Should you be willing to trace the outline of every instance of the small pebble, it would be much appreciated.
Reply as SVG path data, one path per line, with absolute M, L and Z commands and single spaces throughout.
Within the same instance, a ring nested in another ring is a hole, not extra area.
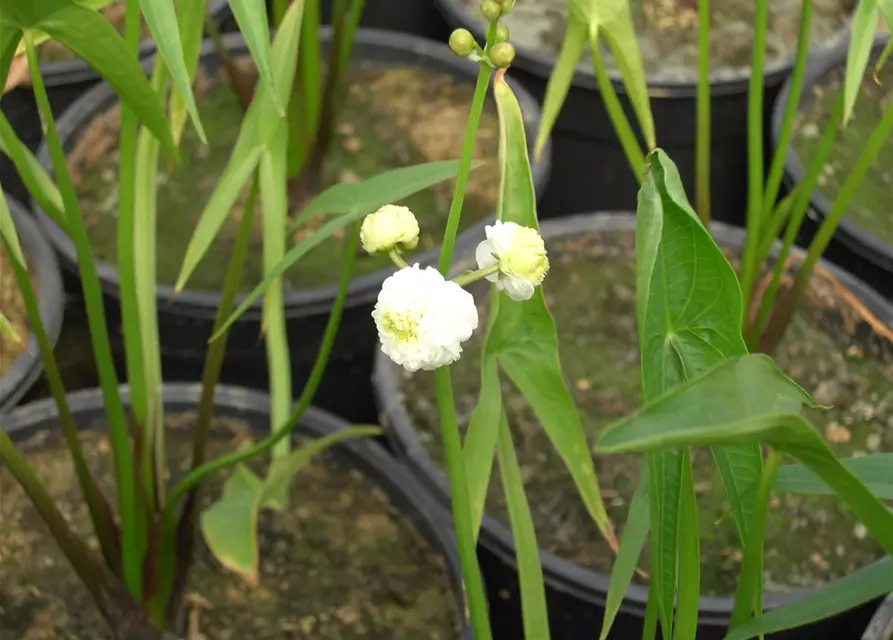
M 825 437 L 828 442 L 832 444 L 842 444 L 850 441 L 851 437 L 851 432 L 845 427 L 835 422 L 831 422 L 825 429 Z
M 868 533 L 866 528 L 862 523 L 857 523 L 853 529 L 853 534 L 856 539 L 861 540 L 865 539 Z

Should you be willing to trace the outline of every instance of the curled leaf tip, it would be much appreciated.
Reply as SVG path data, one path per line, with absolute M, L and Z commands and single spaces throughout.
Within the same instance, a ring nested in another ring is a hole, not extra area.
M 494 80 L 494 84 L 505 83 L 504 77 L 506 72 L 506 68 L 502 68 L 496 71 Z

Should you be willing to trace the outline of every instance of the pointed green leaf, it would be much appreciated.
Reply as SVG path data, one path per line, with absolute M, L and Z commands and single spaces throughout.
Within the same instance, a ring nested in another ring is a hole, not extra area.
M 888 31 L 893 32 L 893 0 L 880 0 L 880 9 L 882 17 Z M 893 37 L 890 37 L 877 60 L 875 66 L 875 72 L 879 73 L 886 63 L 893 51 Z
M 28 266 L 19 241 L 18 235 L 7 203 L 5 194 L 0 191 L 0 236 L 8 243 L 13 259 L 21 265 Z
M 879 0 L 860 0 L 853 17 L 846 67 L 844 90 L 845 99 L 844 112 L 844 124 L 849 123 L 869 61 L 876 31 L 878 18 Z
M 200 49 L 203 35 L 205 12 L 205 0 L 179 0 L 177 7 L 177 19 L 183 51 L 183 57 L 190 84 L 194 81 L 198 66 Z M 171 96 L 170 105 L 170 115 L 172 134 L 175 144 L 179 145 L 180 139 L 185 125 L 187 114 L 187 106 L 183 96 L 179 91 L 174 91 Z
M 554 320 L 546 304 L 542 289 L 538 288 L 530 301 L 518 302 L 500 296 L 497 307 L 491 310 L 496 316 L 487 338 L 487 348 L 499 353 L 500 364 L 527 401 L 567 467 L 590 515 L 613 547 L 617 546 L 612 527 L 602 500 L 592 459 L 579 414 L 563 378 L 559 356 L 557 331 Z M 538 229 L 536 201 L 529 162 L 524 124 L 519 104 L 502 74 L 497 74 L 494 80 L 494 92 L 499 118 L 499 156 L 501 180 L 497 210 L 499 219 Z
M 41 0 L 37 5 L 52 5 L 52 10 L 47 12 L 34 26 L 70 49 L 96 70 L 134 112 L 171 155 L 177 156 L 170 129 L 159 97 L 154 93 L 139 63 L 128 50 L 122 38 L 111 24 L 97 12 L 70 0 Z
M 649 489 L 648 466 L 642 465 L 639 481 L 630 504 L 626 524 L 623 529 L 618 555 L 612 567 L 610 583 L 605 606 L 605 613 L 599 638 L 606 640 L 626 595 L 648 535 L 649 525 L 649 502 L 648 495 Z
M 854 609 L 868 602 L 876 600 L 893 591 L 893 559 L 888 557 L 877 563 L 847 576 L 813 592 L 801 599 L 773 610 L 745 624 L 727 635 L 725 640 L 746 640 L 790 629 L 797 629 L 808 625 L 813 622 L 828 618 Z
M 893 500 L 893 453 L 878 453 L 865 456 L 844 459 L 840 462 L 867 487 L 876 498 L 884 500 Z M 802 494 L 826 495 L 833 494 L 833 490 L 815 474 L 801 465 L 791 465 L 779 468 L 774 487 L 775 491 Z
M 22 344 L 22 339 L 6 316 L 0 310 L 0 334 L 19 344 Z
M 22 31 L 14 25 L 0 17 L 0 88 L 5 88 L 10 68 L 13 60 L 19 52 L 19 48 L 22 38 Z
M 557 120 L 560 111 L 566 98 L 574 76 L 576 67 L 582 56 L 588 41 L 589 32 L 586 26 L 581 21 L 569 20 L 560 52 L 557 58 L 547 84 L 542 110 L 540 125 L 536 140 L 535 153 L 538 160 Z
M 229 0 L 229 4 L 246 44 L 258 70 L 262 82 L 270 93 L 272 103 L 280 116 L 284 117 L 287 92 L 283 91 L 283 87 L 277 82 L 270 45 L 269 24 L 265 0 Z M 287 25 L 288 20 L 286 16 L 278 33 L 293 38 L 296 43 L 300 33 L 300 25 Z M 299 13 L 303 11 L 303 0 L 298 0 L 288 9 Z
M 165 62 L 171 76 L 176 92 L 184 102 L 197 133 L 202 142 L 207 142 L 192 89 L 192 77 L 185 62 L 183 45 L 173 0 L 139 0 L 143 16 L 155 41 L 158 53 Z
M 17 136 L 4 114 L 0 113 L 0 152 L 7 154 L 15 165 L 17 173 L 32 197 L 55 223 L 64 230 L 68 228 L 61 195 L 58 188 L 35 156 Z
M 549 640 L 550 633 L 544 582 L 534 524 L 524 489 L 521 471 L 516 455 L 509 427 L 504 412 L 497 421 L 499 429 L 498 438 L 498 462 L 516 551 L 521 597 L 524 638 L 534 640 Z
M 472 522 L 476 533 L 478 533 L 484 512 L 486 499 L 499 433 L 499 421 L 503 412 L 498 363 L 495 355 L 486 353 L 486 344 L 481 366 L 481 388 L 477 404 L 470 420 L 463 446 L 463 451 L 466 473 L 466 483 L 472 514 Z
M 256 584 L 259 578 L 258 571 L 258 550 L 256 538 L 259 496 L 263 482 L 252 472 L 243 465 L 238 465 L 233 474 L 224 485 L 223 496 L 201 514 L 201 529 L 208 547 L 221 564 L 228 569 L 237 573 L 251 584 Z

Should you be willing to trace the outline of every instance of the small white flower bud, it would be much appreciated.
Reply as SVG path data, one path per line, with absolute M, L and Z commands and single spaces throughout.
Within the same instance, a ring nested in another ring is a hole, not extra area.
M 433 370 L 458 360 L 462 352 L 461 343 L 469 339 L 478 325 L 478 314 L 472 295 L 453 282 L 444 279 L 440 272 L 430 266 L 423 270 L 416 264 L 411 267 L 405 267 L 385 280 L 372 313 L 378 332 L 382 351 L 396 363 L 409 371 Z
M 418 243 L 420 230 L 416 217 L 406 206 L 386 205 L 364 218 L 360 231 L 360 237 L 363 248 L 370 254 L 390 252 L 395 249 L 406 251 L 414 249 Z
M 526 300 L 532 297 L 537 286 L 541 285 L 549 268 L 549 263 L 544 242 L 538 230 L 509 222 L 497 221 L 494 225 L 485 227 L 487 239 L 479 244 L 476 251 L 476 260 L 480 269 L 498 264 L 498 272 L 486 277 L 514 300 Z

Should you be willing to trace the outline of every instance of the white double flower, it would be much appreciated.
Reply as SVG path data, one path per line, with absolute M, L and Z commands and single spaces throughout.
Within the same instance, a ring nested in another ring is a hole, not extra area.
M 541 285 L 549 268 L 549 263 L 544 242 L 537 229 L 522 226 L 516 223 L 497 221 L 494 225 L 484 227 L 487 239 L 479 244 L 476 251 L 476 259 L 479 269 L 496 268 L 495 272 L 486 276 L 500 290 L 516 301 L 528 300 L 532 297 L 536 288 Z

